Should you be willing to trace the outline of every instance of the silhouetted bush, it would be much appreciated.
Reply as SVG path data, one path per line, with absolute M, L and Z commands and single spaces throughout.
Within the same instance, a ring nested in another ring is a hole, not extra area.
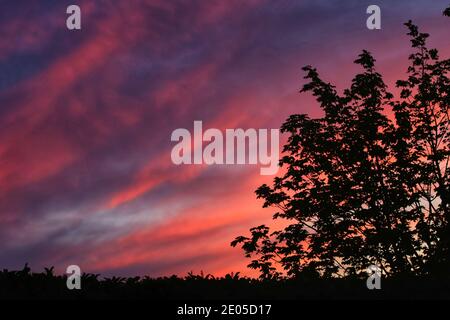
M 386 279 L 382 279 L 382 290 L 368 290 L 366 286 L 366 279 L 355 277 L 324 279 L 315 277 L 301 276 L 295 279 L 262 280 L 239 276 L 239 273 L 229 274 L 224 277 L 217 277 L 201 274 L 197 275 L 190 273 L 184 277 L 173 276 L 156 278 L 144 277 L 124 277 L 102 278 L 97 274 L 82 274 L 81 290 L 69 290 L 66 285 L 67 275 L 55 275 L 52 268 L 40 273 L 32 273 L 27 264 L 22 271 L 12 271 L 4 270 L 0 272 L 0 299 L 61 299 L 65 300 L 82 299 L 136 299 L 169 300 L 262 299 L 284 300 L 289 299 L 450 299 L 450 278 L 401 277 Z

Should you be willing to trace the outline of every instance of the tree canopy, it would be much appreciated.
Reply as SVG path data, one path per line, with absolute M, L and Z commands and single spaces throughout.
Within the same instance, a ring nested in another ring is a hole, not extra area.
M 232 246 L 240 245 L 251 260 L 249 267 L 259 270 L 262 278 L 295 277 L 307 273 L 325 277 L 357 275 L 373 264 L 379 266 L 385 275 L 407 274 L 418 275 L 436 274 L 450 269 L 450 252 L 449 157 L 450 59 L 441 59 L 438 50 L 427 46 L 428 34 L 420 32 L 417 26 L 410 21 L 406 23 L 413 51 L 409 57 L 409 65 L 405 78 L 396 82 L 395 96 L 388 89 L 381 74 L 376 71 L 374 57 L 365 49 L 354 62 L 363 70 L 353 78 L 351 85 L 340 94 L 333 85 L 323 80 L 316 69 L 310 66 L 303 67 L 306 82 L 300 92 L 312 93 L 323 112 L 323 117 L 314 119 L 305 114 L 292 114 L 281 127 L 282 132 L 289 135 L 280 161 L 285 173 L 275 178 L 271 186 L 264 184 L 256 190 L 257 197 L 264 200 L 264 207 L 277 208 L 272 218 L 285 220 L 287 226 L 277 231 L 263 225 L 250 229 L 250 236 L 239 236 L 232 242 Z M 449 7 L 443 14 L 449 15 Z

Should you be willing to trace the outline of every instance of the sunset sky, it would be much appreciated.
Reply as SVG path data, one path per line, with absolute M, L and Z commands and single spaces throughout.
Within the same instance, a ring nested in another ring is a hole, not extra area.
M 441 15 L 449 0 L 352 1 L 332 0 L 224 0 L 192 1 L 142 0 L 115 1 L 108 0 L 58 0 L 14 1 L 0 0 L 0 268 L 18 269 L 28 262 L 34 271 L 52 265 L 61 273 L 70 264 L 80 265 L 82 271 L 113 275 L 184 275 L 190 271 L 222 275 L 232 271 L 252 275 L 245 266 L 249 263 L 240 249 L 230 247 L 230 242 L 238 235 L 246 234 L 251 227 L 270 222 L 273 210 L 262 208 L 262 201 L 256 199 L 254 190 L 263 183 L 270 183 L 274 176 L 261 176 L 259 165 L 193 166 L 172 164 L 170 135 L 177 127 L 192 130 L 194 120 L 202 120 L 204 128 L 278 128 L 291 113 L 307 113 L 314 118 L 320 116 L 320 109 L 311 97 L 297 92 L 304 82 L 301 67 L 312 64 L 326 80 L 335 83 L 340 91 L 349 84 L 358 67 L 352 63 L 363 48 L 371 51 L 377 60 L 377 68 L 391 87 L 397 78 L 404 78 L 410 46 L 403 23 L 410 19 L 431 35 L 430 46 L 439 48 L 442 57 L 450 57 L 449 20 Z M 66 6 L 78 4 L 82 11 L 82 31 L 69 31 L 66 27 Z M 383 29 L 370 31 L 366 27 L 366 8 L 372 4 L 380 5 Z

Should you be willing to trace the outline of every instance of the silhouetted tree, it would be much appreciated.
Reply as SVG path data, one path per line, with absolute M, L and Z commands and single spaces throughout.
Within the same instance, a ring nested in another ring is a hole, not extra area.
M 355 76 L 350 87 L 339 94 L 333 85 L 322 80 L 316 70 L 310 66 L 304 67 L 306 83 L 300 92 L 312 92 L 325 115 L 317 120 L 302 114 L 291 115 L 282 126 L 281 131 L 290 135 L 279 164 L 286 169 L 284 175 L 275 178 L 272 186 L 262 185 L 256 192 L 258 198 L 264 199 L 264 207 L 277 207 L 274 219 L 284 219 L 287 223 L 284 229 L 273 231 L 265 225 L 252 228 L 250 237 L 239 236 L 232 242 L 232 246 L 241 245 L 247 257 L 254 258 L 248 267 L 260 270 L 261 278 L 276 278 L 284 273 L 294 278 L 301 274 L 318 275 L 323 277 L 353 275 L 365 270 L 370 264 L 377 264 L 386 275 L 403 274 L 426 275 L 450 269 L 449 154 L 450 59 L 440 60 L 437 49 L 429 49 L 426 44 L 427 34 L 419 32 L 418 27 L 410 21 L 405 24 L 408 28 L 414 53 L 410 55 L 406 80 L 397 81 L 398 100 L 388 91 L 382 77 L 375 69 L 375 60 L 369 52 L 363 51 L 355 62 L 364 70 Z M 450 8 L 443 13 L 448 15 Z
M 443 14 L 446 16 L 450 16 L 450 6 L 446 9 L 445 10 Z

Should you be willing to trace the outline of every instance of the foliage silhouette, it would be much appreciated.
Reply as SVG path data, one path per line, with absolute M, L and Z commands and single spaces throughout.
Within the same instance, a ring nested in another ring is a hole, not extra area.
M 350 87 L 339 94 L 333 85 L 322 80 L 316 69 L 310 66 L 304 67 L 306 83 L 300 91 L 312 93 L 324 114 L 322 118 L 312 119 L 304 114 L 291 115 L 280 128 L 282 132 L 290 134 L 279 163 L 285 170 L 283 176 L 275 178 L 272 187 L 265 184 L 256 190 L 257 197 L 264 200 L 264 207 L 275 207 L 277 211 L 272 218 L 288 222 L 284 229 L 274 231 L 264 225 L 250 229 L 251 237 L 239 236 L 230 245 L 241 246 L 247 257 L 253 258 L 248 267 L 259 270 L 262 279 L 276 279 L 284 276 L 298 278 L 306 274 L 324 278 L 350 276 L 363 273 L 372 264 L 378 265 L 386 276 L 401 275 L 422 276 L 444 274 L 450 270 L 450 231 L 449 150 L 450 59 L 440 59 L 437 49 L 429 49 L 426 42 L 429 35 L 422 32 L 410 20 L 406 24 L 414 53 L 410 54 L 406 80 L 396 81 L 397 100 L 392 94 L 375 68 L 375 58 L 365 49 L 354 62 L 362 67 L 362 72 L 354 77 Z M 443 14 L 449 15 L 449 7 Z
M 41 273 L 33 273 L 30 268 L 26 265 L 23 270 L 16 271 L 0 270 L 0 299 L 36 299 L 40 300 L 55 299 L 69 300 L 116 299 L 138 299 L 188 301 L 199 299 L 205 300 L 268 299 L 280 300 L 287 299 L 398 299 L 411 298 L 424 299 L 443 298 L 450 299 L 450 279 L 417 278 L 413 279 L 402 278 L 383 280 L 383 290 L 366 290 L 365 279 L 346 277 L 348 278 L 323 279 L 312 277 L 303 277 L 299 279 L 285 279 L 259 280 L 240 276 L 235 272 L 222 277 L 215 277 L 210 275 L 189 273 L 186 277 L 173 276 L 156 278 L 144 277 L 122 277 L 102 278 L 97 274 L 82 274 L 81 290 L 70 290 L 66 288 L 67 275 L 55 275 L 52 267 Z

